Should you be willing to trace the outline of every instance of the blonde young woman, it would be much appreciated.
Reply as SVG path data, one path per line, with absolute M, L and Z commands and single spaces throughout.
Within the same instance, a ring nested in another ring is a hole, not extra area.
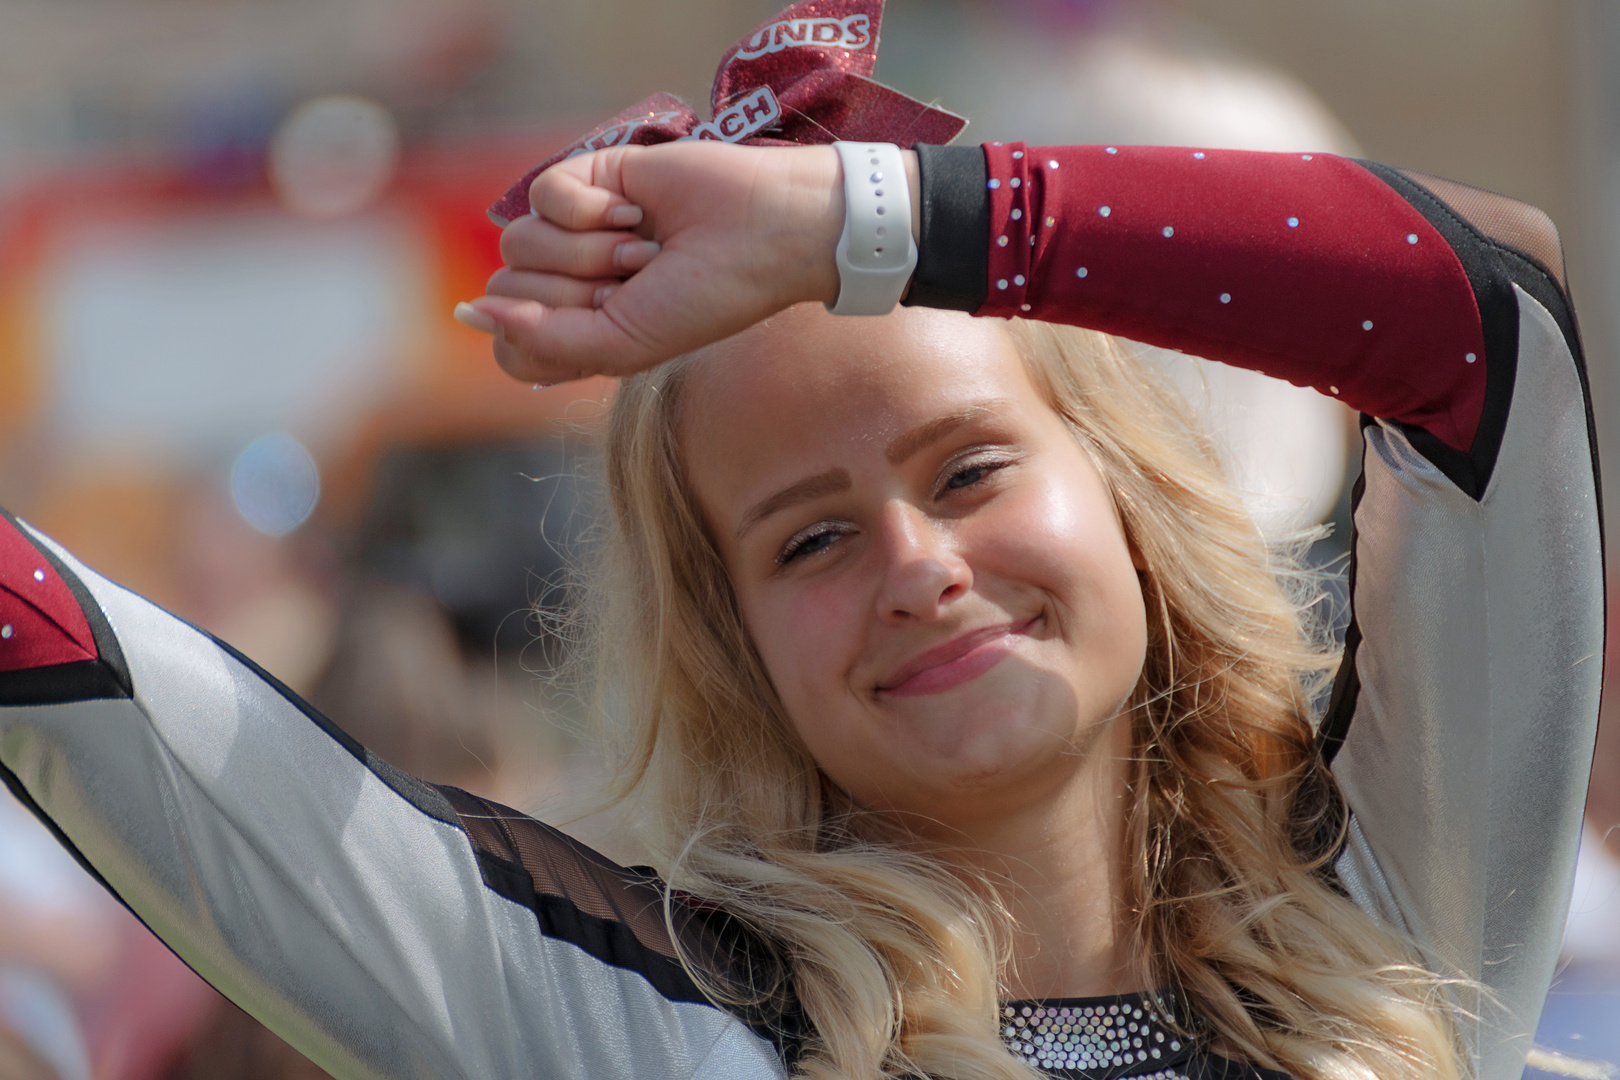
M 0 761 L 13 788 L 198 972 L 338 1077 L 593 1077 L 1512 1077 L 1519 1071 L 1556 953 L 1596 709 L 1602 617 L 1595 470 L 1579 349 L 1546 219 L 1506 199 L 1331 157 L 1144 148 L 737 147 L 698 142 L 583 153 L 539 175 L 503 245 L 510 266 L 462 316 L 497 333 L 497 357 L 523 379 L 623 374 L 605 440 L 610 535 L 589 596 L 595 694 L 655 866 L 625 869 L 514 810 L 398 774 L 235 653 L 98 577 L 23 523 L 0 526 Z M 1100 330 L 1263 368 L 1338 395 L 1370 415 L 1356 517 L 1353 620 L 1341 664 L 1322 650 L 1302 612 L 1310 594 L 1283 554 L 1267 551 L 1181 407 Z M 908 307 L 876 319 L 824 312 L 891 307 L 904 289 Z M 860 242 L 909 256 L 862 263 Z

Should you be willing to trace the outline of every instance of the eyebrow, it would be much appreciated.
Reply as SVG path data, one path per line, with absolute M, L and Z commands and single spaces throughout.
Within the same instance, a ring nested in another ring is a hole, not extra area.
M 734 537 L 739 539 L 761 521 L 789 507 L 831 494 L 847 491 L 853 486 L 850 474 L 844 468 L 834 468 L 798 482 L 758 502 L 742 516 Z M 885 450 L 885 457 L 893 466 L 902 464 L 918 452 L 954 431 L 1005 404 L 1001 399 L 987 399 L 967 404 L 961 408 L 913 427 L 894 439 Z
M 827 495 L 847 491 L 853 486 L 850 474 L 844 468 L 834 468 L 794 484 L 770 496 L 756 504 L 743 515 L 735 534 L 738 539 L 761 521 L 789 507 Z
M 1005 403 L 998 399 L 987 399 L 982 401 L 973 402 L 953 412 L 923 423 L 903 433 L 892 442 L 885 451 L 885 457 L 893 466 L 902 464 L 918 452 L 964 425 L 980 418 Z

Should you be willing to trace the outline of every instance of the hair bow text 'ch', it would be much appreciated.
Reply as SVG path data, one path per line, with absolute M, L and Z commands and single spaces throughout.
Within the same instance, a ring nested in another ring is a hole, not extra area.
M 727 51 L 719 66 L 711 93 L 712 119 L 703 122 L 689 106 L 668 93 L 656 93 L 624 111 L 533 168 L 489 209 L 489 216 L 501 226 L 530 212 L 529 189 L 536 176 L 553 164 L 580 153 L 630 144 L 654 144 L 690 138 L 760 145 L 828 144 L 837 140 L 945 144 L 966 127 L 967 120 L 897 92 L 869 78 L 875 64 L 883 0 L 808 0 L 788 7 Z

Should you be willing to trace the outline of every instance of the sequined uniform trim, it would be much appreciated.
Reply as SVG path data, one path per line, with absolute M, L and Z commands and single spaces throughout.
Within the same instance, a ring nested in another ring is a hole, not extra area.
M 1185 1029 L 1166 1022 L 1164 1015 L 1173 1015 L 1173 1008 L 1155 1009 L 1149 999 L 1133 996 L 1104 1003 L 1009 1003 L 1003 1007 L 1001 1033 L 1005 1043 L 1030 1064 L 1051 1075 L 1099 1080 L 1148 1075 L 1165 1080 L 1183 1073 L 1171 1067 L 1188 1061 L 1199 1045 L 1187 1036 Z M 1159 1065 L 1159 1071 L 1146 1072 Z

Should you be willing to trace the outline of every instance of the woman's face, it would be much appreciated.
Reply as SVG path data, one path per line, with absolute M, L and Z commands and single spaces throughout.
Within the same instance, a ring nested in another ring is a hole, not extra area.
M 992 321 L 907 309 L 880 319 L 829 317 L 818 305 L 796 308 L 727 342 L 693 370 L 680 438 L 692 484 L 729 571 L 746 625 L 790 719 L 823 770 L 863 805 L 952 824 L 1025 809 L 1071 782 L 1139 679 L 1145 652 L 1145 612 L 1132 554 L 1109 492 L 1087 453 L 1036 390 L 1003 327 Z

